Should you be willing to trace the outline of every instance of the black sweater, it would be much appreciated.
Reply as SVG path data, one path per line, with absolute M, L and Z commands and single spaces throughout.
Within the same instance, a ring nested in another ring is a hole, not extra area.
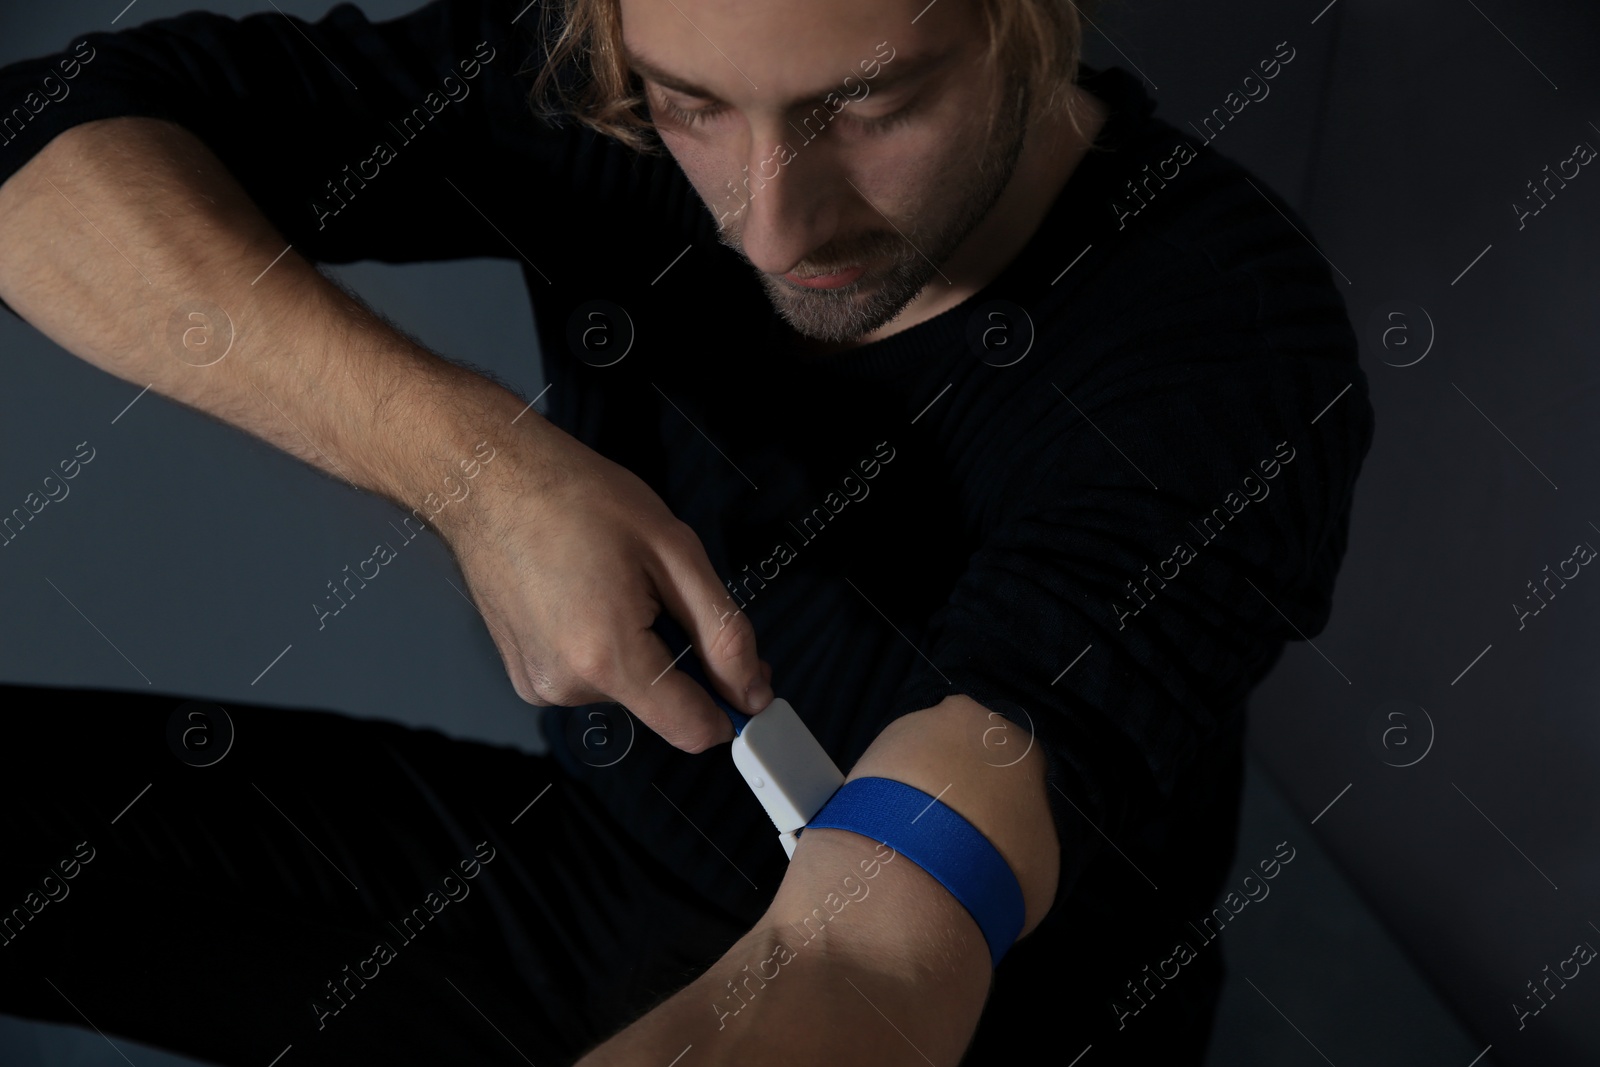
M 525 100 L 537 18 L 510 19 L 524 3 L 450 0 L 377 25 L 346 4 L 312 25 L 269 13 L 236 21 L 198 13 L 86 39 L 86 45 L 0 70 L 0 101 L 22 105 L 0 117 L 0 181 L 70 125 L 113 115 L 167 116 L 203 137 L 302 255 L 324 262 L 504 257 L 521 261 L 535 310 L 552 422 L 639 474 L 700 536 L 713 564 L 746 606 L 776 685 L 846 769 L 891 719 L 963 692 L 999 714 L 989 750 L 997 767 L 1021 754 L 1031 728 L 1049 758 L 1064 877 L 1048 929 L 1109 929 L 1200 916 L 1210 905 L 1233 851 L 1243 706 L 1286 642 L 1324 627 L 1343 550 L 1354 481 L 1373 432 L 1371 410 L 1339 287 L 1291 208 L 1238 166 L 1156 117 L 1140 82 L 1118 68 L 1083 71 L 1082 84 L 1109 104 L 1112 117 L 1026 247 L 988 287 L 960 306 L 884 340 L 831 357 L 800 359 L 747 264 L 715 240 L 713 219 L 670 156 L 641 157 L 576 125 L 537 120 Z M 720 748 L 693 757 L 672 750 L 634 720 L 550 708 L 545 732 L 571 773 L 591 784 L 639 839 L 710 898 L 753 919 L 777 886 L 785 861 L 773 831 Z M 1104 974 L 1105 996 L 1119 995 L 1120 976 Z

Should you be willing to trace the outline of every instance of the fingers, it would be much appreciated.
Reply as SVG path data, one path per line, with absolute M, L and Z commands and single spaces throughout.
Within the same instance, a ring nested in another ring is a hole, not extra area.
M 734 733 L 729 719 L 715 704 L 700 683 L 672 666 L 675 658 L 657 633 L 647 627 L 636 631 L 620 662 L 625 665 L 620 673 L 629 676 L 613 681 L 611 698 L 620 702 L 671 745 L 686 752 L 695 753 L 732 740 Z M 638 667 L 658 663 L 653 674 L 638 673 Z
M 657 528 L 654 546 L 636 580 L 614 590 L 614 599 L 576 613 L 553 609 L 565 625 L 557 625 L 543 615 L 519 625 L 486 603 L 484 615 L 515 691 L 528 704 L 572 706 L 611 700 L 622 704 L 668 743 L 686 752 L 698 752 L 733 739 L 733 726 L 702 684 L 683 670 L 682 656 L 705 677 L 718 696 L 739 711 L 754 715 L 772 702 L 771 667 L 758 658 L 753 626 L 721 584 L 698 537 L 688 525 L 674 520 L 666 529 Z M 668 647 L 653 625 L 663 608 L 681 627 L 690 647 Z M 553 641 L 540 641 L 535 628 L 561 634 Z M 555 603 L 573 607 L 572 601 L 558 597 Z
M 753 625 L 721 583 L 696 533 L 682 522 L 675 550 L 662 554 L 667 573 L 659 591 L 671 615 L 686 629 L 693 647 L 717 691 L 736 708 L 752 715 L 769 705 L 774 695 L 768 678 L 761 669 Z
M 643 627 L 627 638 L 620 636 L 610 646 L 621 654 L 611 657 L 598 654 L 573 667 L 560 682 L 545 675 L 504 641 L 496 641 L 508 674 L 519 697 L 531 705 L 571 707 L 610 701 L 619 702 L 672 746 L 693 754 L 733 739 L 732 724 L 697 681 L 671 666 L 675 658 L 654 630 Z
M 485 614 L 485 622 L 489 624 L 496 649 L 500 655 L 506 672 L 518 697 L 525 702 L 535 706 L 549 706 L 552 702 L 541 697 L 536 687 L 548 683 L 544 676 L 527 657 L 523 656 L 510 634 L 489 621 Z

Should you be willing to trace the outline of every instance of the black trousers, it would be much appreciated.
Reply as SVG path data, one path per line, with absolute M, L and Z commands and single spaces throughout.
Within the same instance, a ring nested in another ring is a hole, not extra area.
M 670 870 L 646 857 L 619 823 L 548 757 L 334 713 L 204 701 L 144 692 L 0 686 L 4 723 L 0 754 L 0 1011 L 123 1035 L 216 1064 L 291 1067 L 312 1064 L 565 1064 L 689 981 L 747 931 L 750 919 L 716 911 Z M 1199 1063 L 1209 1031 L 1221 966 L 1213 950 L 1134 1027 L 1117 1034 L 1103 1002 L 1122 975 L 1105 953 L 1138 955 L 1160 931 L 1107 931 L 1093 916 L 1018 944 L 1000 972 L 968 1063 L 1031 1063 L 1030 1049 L 1064 1063 L 1093 1041 L 1096 1062 Z

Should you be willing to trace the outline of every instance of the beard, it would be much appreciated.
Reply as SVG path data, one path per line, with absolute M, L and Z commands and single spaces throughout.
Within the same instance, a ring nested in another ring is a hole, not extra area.
M 928 207 L 911 218 L 893 220 L 888 229 L 873 229 L 832 241 L 807 257 L 813 273 L 864 262 L 871 264 L 857 280 L 834 289 L 807 289 L 757 270 L 756 274 L 779 316 L 798 334 L 816 341 L 837 344 L 853 341 L 892 321 L 940 272 L 939 265 L 947 261 L 988 214 L 1013 178 L 1024 146 L 1029 99 L 1027 82 L 1008 70 L 1000 106 L 975 173 L 965 170 L 961 178 L 941 181 L 929 192 Z M 719 229 L 718 240 L 744 257 L 737 231 Z

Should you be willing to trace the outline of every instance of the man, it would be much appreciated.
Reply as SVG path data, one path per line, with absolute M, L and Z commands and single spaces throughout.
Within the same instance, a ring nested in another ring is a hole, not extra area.
M 1371 417 L 1343 304 L 1320 257 L 1238 168 L 1151 115 L 1152 102 L 1125 71 L 1078 71 L 1078 8 L 1045 0 L 743 6 L 708 0 L 576 0 L 530 12 L 490 0 L 451 0 L 380 25 L 343 6 L 313 26 L 270 14 L 236 22 L 200 15 L 85 39 L 82 50 L 0 71 L 6 100 L 75 78 L 5 129 L 0 188 L 0 299 L 77 356 L 238 425 L 328 472 L 399 502 L 451 545 L 519 696 L 543 707 L 548 758 L 445 743 L 435 735 L 268 709 L 235 709 L 255 742 L 198 787 L 151 746 L 175 702 L 130 695 L 94 720 L 110 752 L 196 796 L 189 806 L 132 808 L 162 828 L 133 839 L 70 789 L 20 831 L 22 853 L 47 863 L 66 837 L 101 835 L 121 897 L 81 909 L 83 969 L 140 1000 L 86 1013 L 96 1024 L 228 1063 L 292 1058 L 617 1063 L 1009 1063 L 1079 1055 L 1198 1062 L 1208 1034 L 1221 963 L 1198 929 L 1231 859 L 1245 697 L 1291 638 L 1323 626 Z M 720 747 L 733 731 L 679 657 L 691 650 L 722 699 L 758 715 L 777 688 L 848 775 L 903 781 L 948 806 L 995 847 L 1022 892 L 1023 936 L 997 969 L 975 919 L 938 879 L 883 844 L 842 829 L 807 830 L 790 862 Z M 550 386 L 545 417 L 496 383 L 428 353 L 318 275 L 313 263 L 512 255 L 525 265 Z M 312 852 L 271 863 L 228 839 L 229 827 L 284 834 L 252 769 L 294 765 Z M 182 909 L 150 888 L 175 861 L 150 837 L 211 844 L 220 858 L 188 899 L 226 946 L 171 946 Z M 429 942 L 399 918 L 459 852 L 486 899 L 428 906 L 447 935 Z M 78 1021 L 46 987 L 8 984 L 7 1010 Z M 28 773 L 52 750 L 46 691 L 14 691 L 33 705 Z M 549 799 L 505 820 L 530 783 L 552 783 Z M 32 927 L 14 938 L 20 954 L 61 948 Z M 158 944 L 171 954 L 156 975 L 128 961 Z

